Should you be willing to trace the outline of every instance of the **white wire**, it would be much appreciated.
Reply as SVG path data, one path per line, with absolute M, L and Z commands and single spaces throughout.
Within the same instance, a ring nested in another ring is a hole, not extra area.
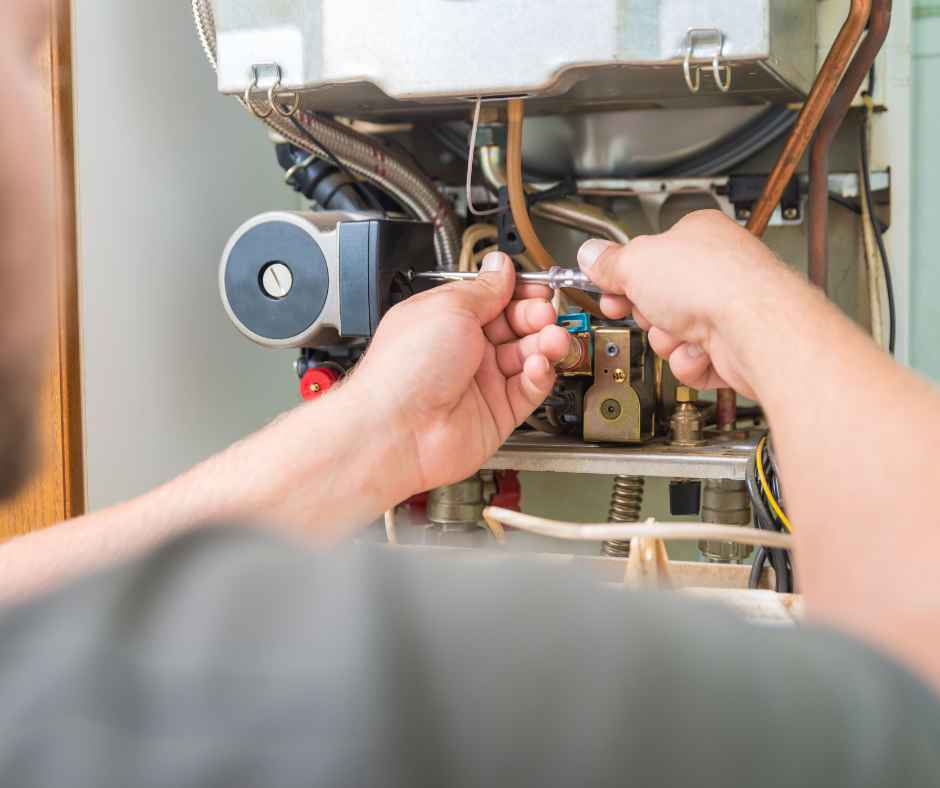
M 789 550 L 793 550 L 793 539 L 789 534 L 752 528 L 706 523 L 660 523 L 651 518 L 645 521 L 631 524 L 583 524 L 545 519 L 498 507 L 487 507 L 483 513 L 485 520 L 554 538 L 583 541 L 630 540 L 634 538 L 651 538 L 694 541 L 704 540 L 727 541 Z
M 872 336 L 880 347 L 887 349 L 885 326 L 884 299 L 883 294 L 886 288 L 880 252 L 878 248 L 866 197 L 864 178 L 862 172 L 861 156 L 859 156 L 859 169 L 858 173 L 859 189 L 859 202 L 861 209 L 861 220 L 862 242 L 869 293 L 869 302 L 871 329 Z M 861 122 L 869 122 L 867 118 Z
M 398 544 L 396 525 L 396 512 L 394 507 L 393 507 L 384 513 L 384 521 L 386 534 L 388 543 L 393 545 Z
M 502 209 L 498 208 L 485 210 L 480 210 L 474 206 L 472 196 L 472 181 L 476 144 L 476 140 L 481 110 L 482 98 L 477 97 L 469 143 L 466 180 L 466 199 L 468 211 L 473 215 L 479 217 L 487 216 L 499 213 Z

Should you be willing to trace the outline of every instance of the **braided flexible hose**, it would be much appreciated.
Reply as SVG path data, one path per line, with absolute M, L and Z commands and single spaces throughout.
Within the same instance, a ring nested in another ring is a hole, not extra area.
M 609 523 L 632 523 L 639 522 L 643 503 L 645 481 L 644 477 L 619 475 L 615 477 L 608 518 Z M 602 546 L 602 553 L 612 557 L 623 558 L 629 557 L 630 547 L 630 541 L 620 540 L 606 540 Z
M 456 270 L 459 251 L 460 227 L 453 209 L 424 174 L 397 154 L 375 144 L 370 138 L 336 122 L 306 112 L 297 112 L 297 119 L 312 138 L 299 132 L 289 120 L 276 113 L 262 120 L 274 131 L 295 146 L 328 159 L 330 155 L 313 140 L 320 142 L 352 172 L 390 194 L 418 219 L 432 223 L 434 227 L 434 241 L 439 267 L 445 270 Z M 197 32 L 207 58 L 213 69 L 217 69 L 217 45 L 214 18 L 210 0 L 192 0 L 193 16 Z M 244 99 L 240 98 L 240 102 L 251 112 Z

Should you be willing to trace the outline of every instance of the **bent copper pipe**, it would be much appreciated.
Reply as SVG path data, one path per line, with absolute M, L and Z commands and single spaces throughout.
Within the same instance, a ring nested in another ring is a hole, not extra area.
M 810 281 L 825 291 L 828 283 L 829 258 L 828 247 L 828 162 L 831 146 L 855 97 L 884 43 L 890 25 L 892 0 L 873 0 L 867 35 L 857 50 L 838 89 L 829 105 L 817 130 L 810 153 L 810 174 L 807 219 L 809 270 Z
M 567 199 L 539 202 L 531 208 L 533 214 L 558 224 L 576 229 L 594 236 L 598 236 L 622 245 L 628 243 L 630 239 L 628 233 L 615 218 L 596 206 Z M 493 191 L 497 191 L 506 185 L 506 174 L 501 158 L 501 149 L 496 146 L 481 146 L 480 151 L 480 163 L 484 179 Z
M 746 228 L 757 237 L 762 237 L 785 188 L 790 181 L 824 114 L 863 32 L 870 15 L 872 0 L 851 0 L 850 11 L 831 48 L 818 74 L 788 138 L 768 179 L 761 197 L 755 205 Z
M 792 178 L 845 72 L 850 59 L 861 37 L 871 12 L 872 0 L 851 0 L 849 13 L 825 59 L 784 146 L 768 178 L 761 196 L 752 211 L 747 227 L 757 238 L 762 237 L 786 187 Z M 732 429 L 736 420 L 736 406 L 735 393 L 730 389 L 719 389 L 716 421 L 719 429 Z

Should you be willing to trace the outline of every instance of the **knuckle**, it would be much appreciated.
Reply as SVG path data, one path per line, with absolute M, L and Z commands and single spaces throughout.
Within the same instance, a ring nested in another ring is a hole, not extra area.
M 715 208 L 707 208 L 694 211 L 689 213 L 684 216 L 674 225 L 673 229 L 698 231 L 710 227 L 730 221 L 726 215 L 720 210 Z

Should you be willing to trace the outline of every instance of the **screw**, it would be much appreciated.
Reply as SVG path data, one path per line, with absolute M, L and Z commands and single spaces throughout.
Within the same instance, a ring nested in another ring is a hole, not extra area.
M 626 374 L 623 369 L 614 369 L 613 375 L 613 379 L 615 383 L 621 384 L 626 381 Z
M 751 209 L 747 208 L 739 208 L 736 212 L 737 218 L 741 220 L 748 220 L 751 216 Z
M 616 357 L 619 353 L 619 349 L 616 344 L 612 342 L 607 342 L 605 349 L 606 354 L 610 357 Z
M 601 409 L 601 413 L 604 418 L 612 421 L 618 419 L 622 412 L 622 408 L 619 402 L 614 399 L 607 399 L 602 402 Z
M 286 297 L 289 293 L 293 284 L 293 277 L 291 271 L 285 263 L 281 262 L 271 262 L 262 270 L 261 277 L 261 286 L 266 295 L 274 299 L 280 299 Z
M 784 219 L 790 221 L 795 220 L 799 217 L 799 213 L 797 208 L 792 206 L 783 209 L 782 214 Z

